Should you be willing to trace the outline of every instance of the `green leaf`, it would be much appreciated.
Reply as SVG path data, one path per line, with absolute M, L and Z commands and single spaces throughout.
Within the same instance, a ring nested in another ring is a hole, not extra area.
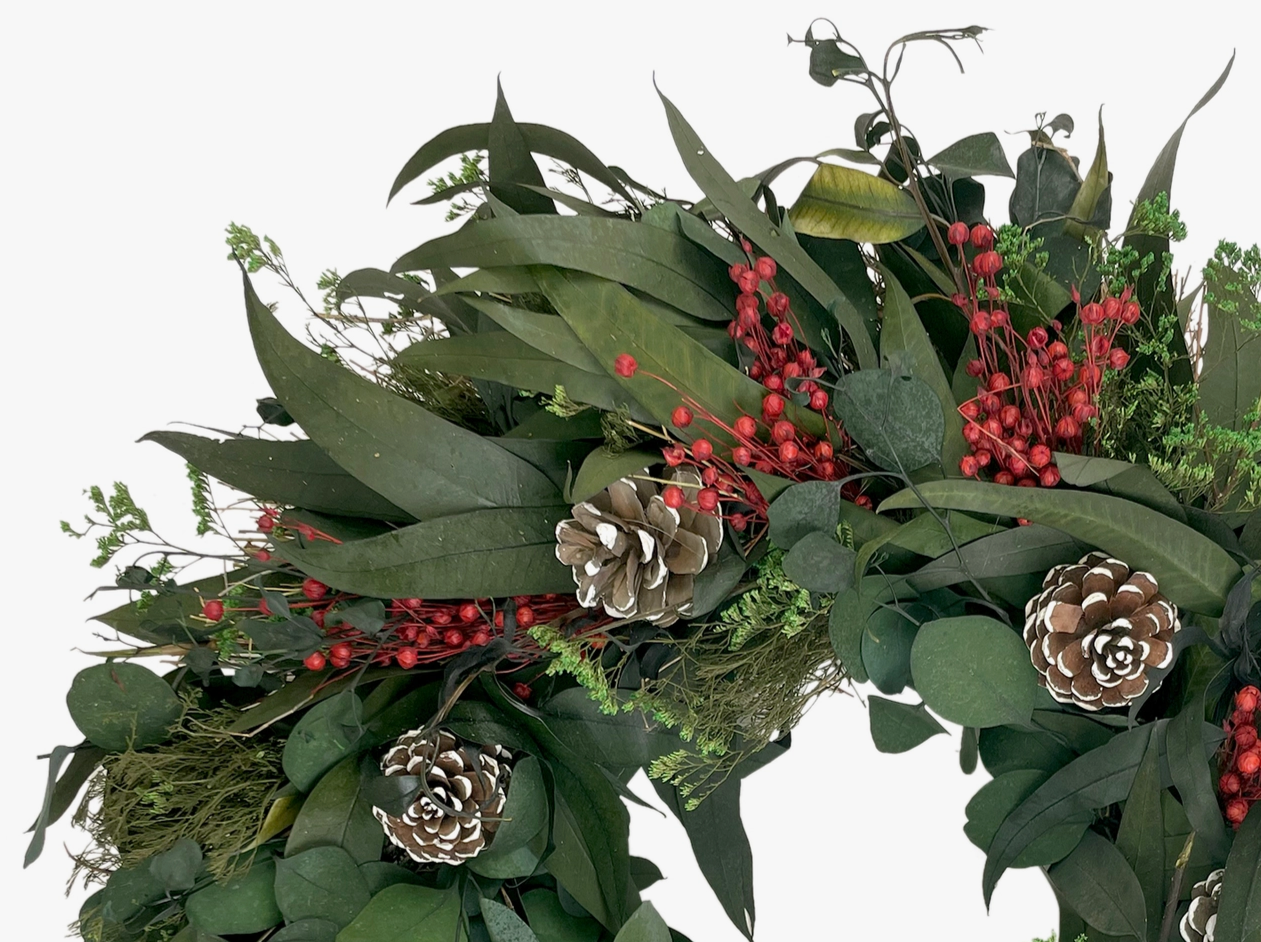
M 213 884 L 190 895 L 185 904 L 185 913 L 190 923 L 203 931 L 223 935 L 258 933 L 279 924 L 283 917 L 277 906 L 274 888 L 276 865 L 273 860 L 256 860 L 247 873 L 222 884 Z
M 982 538 L 1007 531 L 1008 529 L 996 523 L 983 521 L 963 513 L 948 511 L 938 517 L 926 512 L 917 516 L 891 533 L 887 540 L 888 544 L 908 550 L 917 554 L 935 559 L 953 551 L 954 545 L 964 546 Z M 877 540 L 873 540 L 863 546 L 864 552 Z
M 1256 299 L 1243 285 L 1219 283 L 1216 278 L 1209 278 L 1205 288 L 1216 296 L 1216 301 L 1207 305 L 1208 329 L 1198 381 L 1199 405 L 1209 421 L 1236 431 L 1245 431 L 1249 424 L 1245 418 L 1261 399 L 1261 371 L 1256 366 L 1261 360 L 1261 331 L 1249 329 L 1241 321 L 1241 316 Z M 1237 311 L 1222 311 L 1223 300 L 1240 305 Z
M 268 942 L 335 942 L 339 927 L 335 923 L 320 919 L 304 919 L 289 924 L 282 928 L 274 935 L 269 937 Z
M 1116 846 L 1135 873 L 1145 899 L 1147 924 L 1154 927 L 1161 922 L 1165 890 L 1165 836 L 1158 742 L 1153 738 L 1149 743 L 1137 771 L 1127 799 L 1116 839 Z
M 180 720 L 183 710 L 181 702 L 168 683 L 145 667 L 129 663 L 110 662 L 86 668 L 77 673 L 65 698 L 72 720 L 89 741 L 108 752 L 123 752 L 130 748 L 139 749 L 166 741 L 171 728 Z
M 596 942 L 601 932 L 599 923 L 595 919 L 572 916 L 564 910 L 556 894 L 548 889 L 533 889 L 523 894 L 521 898 L 531 927 L 540 942 Z
M 783 570 L 785 575 L 799 586 L 812 592 L 823 593 L 845 592 L 853 583 L 855 552 L 837 541 L 834 536 L 818 532 L 811 532 L 796 543 L 783 559 Z
M 572 271 L 537 269 L 535 275 L 541 290 L 614 379 L 661 423 L 669 423 L 671 414 L 685 396 L 694 411 L 703 410 L 730 425 L 742 414 L 760 414 L 764 388 L 672 325 L 665 323 L 620 284 Z M 790 418 L 809 433 L 822 434 L 822 418 L 794 407 Z M 625 379 L 614 374 L 614 361 L 623 352 L 634 356 L 640 367 L 635 376 Z M 728 433 L 697 417 L 694 435 L 706 434 L 720 442 L 734 441 Z
M 480 909 L 491 942 L 539 942 L 538 938 L 528 925 L 512 910 L 492 899 L 481 897 L 479 901 Z
M 497 81 L 497 95 L 495 108 L 487 134 L 488 172 L 492 192 L 519 213 L 554 213 L 555 209 L 551 201 L 523 189 L 530 185 L 544 187 L 544 180 L 521 131 L 513 118 L 502 89 L 502 83 Z M 506 188 L 500 184 L 516 184 Z
M 926 383 L 940 402 L 944 426 L 940 456 L 942 467 L 947 474 L 954 474 L 967 448 L 963 433 L 962 417 L 958 412 L 951 384 L 944 371 L 936 351 L 908 293 L 889 269 L 882 265 L 876 265 L 884 280 L 885 290 L 880 339 L 880 354 L 882 367 L 908 373 Z
M 181 432 L 155 431 L 143 436 L 139 441 L 152 441 L 179 455 L 199 470 L 231 487 L 257 498 L 300 507 L 319 513 L 391 521 L 411 521 L 412 517 L 362 484 L 334 462 L 312 441 L 275 441 L 245 438 L 231 438 L 219 441 Z
M 738 586 L 749 565 L 736 549 L 732 548 L 732 541 L 726 540 L 720 548 L 717 559 L 710 562 L 694 579 L 692 606 L 692 617 L 699 618 L 712 612 L 727 599 Z
M 789 486 L 773 499 L 768 512 L 770 540 L 775 546 L 788 550 L 810 533 L 834 534 L 838 523 L 841 501 L 839 485 L 832 482 L 807 482 Z
M 890 182 L 865 172 L 833 164 L 820 164 L 789 211 L 789 218 L 797 232 L 818 237 L 851 240 L 855 242 L 881 244 L 899 241 L 922 229 L 925 222 L 912 195 Z
M 833 315 L 850 339 L 859 366 L 865 370 L 877 366 L 876 352 L 861 315 L 852 302 L 801 247 L 773 224 L 715 159 L 672 102 L 659 92 L 676 147 L 688 172 L 717 209 L 744 235 L 777 261 L 826 311 Z
M 908 473 L 940 460 L 945 426 L 941 405 L 933 389 L 921 380 L 909 375 L 896 375 L 889 370 L 858 370 L 845 375 L 838 385 L 833 402 L 835 411 L 849 435 L 862 446 L 870 459 L 881 468 Z
M 150 875 L 156 879 L 168 893 L 176 893 L 192 889 L 203 868 L 203 855 L 200 847 L 196 842 L 186 838 L 179 838 L 169 850 L 150 856 L 146 862 Z
M 1157 157 L 1134 200 L 1135 214 L 1139 203 L 1151 200 L 1161 193 L 1171 194 L 1175 164 L 1182 137 L 1189 120 L 1214 97 L 1224 84 L 1233 66 L 1235 57 L 1233 53 L 1223 72 L 1190 112 L 1165 145 Z M 1126 237 L 1124 246 L 1136 250 L 1140 259 L 1150 253 L 1156 261 L 1140 278 L 1137 288 L 1140 301 L 1147 312 L 1159 308 L 1173 310 L 1173 291 L 1169 275 L 1162 284 L 1157 284 L 1163 255 L 1170 250 L 1169 240 L 1163 237 L 1139 234 Z M 1133 229 L 1136 222 L 1133 212 L 1126 228 Z M 1192 380 L 1188 372 L 1186 382 Z
M 600 364 L 563 319 L 554 314 L 545 314 L 474 296 L 467 296 L 468 303 L 523 342 L 545 354 L 587 372 L 603 375 L 604 371 Z M 537 292 L 537 286 L 526 268 L 525 273 L 530 282 L 529 293 Z
M 983 132 L 961 139 L 927 160 L 928 164 L 949 177 L 956 178 L 988 175 L 1015 178 L 997 135 L 992 132 Z
M 933 736 L 945 733 L 945 729 L 928 711 L 924 704 L 911 704 L 890 700 L 873 695 L 869 697 L 869 716 L 871 737 L 878 751 L 886 753 L 902 753 L 914 748 Z
M 500 879 L 528 876 L 534 866 L 525 874 L 507 872 L 518 868 L 520 856 L 516 853 L 525 848 L 542 832 L 545 844 L 549 818 L 549 805 L 547 788 L 543 780 L 540 761 L 531 755 L 515 763 L 501 823 L 495 833 L 494 840 L 478 855 L 467 863 L 479 875 Z M 533 860 L 536 866 L 539 858 L 534 855 Z
M 1230 843 L 1217 798 L 1216 761 L 1206 759 L 1206 749 L 1212 750 L 1205 738 L 1206 697 L 1210 683 L 1199 688 L 1182 709 L 1169 723 L 1166 740 L 1169 773 L 1187 817 L 1197 833 L 1197 842 L 1217 860 L 1226 856 Z
M 671 942 L 671 931 L 651 902 L 644 902 L 635 911 L 616 935 L 614 942 Z
M 1078 487 L 1087 487 L 1098 492 L 1127 498 L 1184 523 L 1187 522 L 1186 512 L 1173 495 L 1159 481 L 1147 465 L 1137 465 L 1122 461 L 1056 452 L 1053 457 L 1065 483 Z
M 557 386 L 563 386 L 568 396 L 576 401 L 610 411 L 627 408 L 641 421 L 652 417 L 624 389 L 604 374 L 596 375 L 545 354 L 505 330 L 415 342 L 399 353 L 394 362 L 405 369 L 437 372 L 495 381 L 511 387 L 552 395 Z
M 1254 812 L 1247 816 L 1236 835 L 1226 864 L 1221 888 L 1215 942 L 1254 942 L 1261 937 L 1261 812 Z
M 1042 575 L 1056 564 L 1078 561 L 1088 548 L 1073 538 L 1055 529 L 1037 524 L 1006 529 L 963 545 L 957 555 L 952 549 L 905 577 L 907 584 L 918 591 L 925 592 L 977 578 L 995 579 L 1032 573 Z
M 586 457 L 578 471 L 569 497 L 573 504 L 588 500 L 617 480 L 627 476 L 645 472 L 651 466 L 661 462 L 660 452 L 643 449 L 634 449 L 610 455 L 604 448 L 597 448 Z
M 175 591 L 158 595 L 142 610 L 133 602 L 128 602 L 94 618 L 122 634 L 147 641 L 152 644 L 161 644 L 207 640 L 218 626 L 195 623 L 191 618 L 201 613 L 204 599 L 217 596 L 249 571 L 241 567 L 219 575 L 183 584 Z
M 829 614 L 829 638 L 837 658 L 857 683 L 865 683 L 870 679 L 862 660 L 862 649 L 867 621 L 876 607 L 873 590 L 863 593 L 855 586 L 836 596 Z
M 867 619 L 861 641 L 862 665 L 871 682 L 883 693 L 891 695 L 899 693 L 912 681 L 911 655 L 918 628 L 903 610 L 890 605 L 875 607 Z
M 313 706 L 304 713 L 288 738 L 282 756 L 282 766 L 290 782 L 302 792 L 310 791 L 327 771 L 353 753 L 363 733 L 363 715 L 362 702 L 356 694 L 348 690 Z
M 380 825 L 373 816 L 371 804 L 363 796 L 363 784 L 356 759 L 352 756 L 343 760 L 320 779 L 303 804 L 292 826 L 285 850 L 286 857 L 290 857 L 314 847 L 335 846 L 343 848 L 359 863 L 379 860 L 384 835 Z
M 921 626 L 911 652 L 911 669 L 916 688 L 930 708 L 947 720 L 966 726 L 987 727 L 1029 721 L 1034 707 L 1037 689 L 1036 672 L 1031 663 L 1028 650 L 1017 633 L 1001 622 L 982 616 L 961 616 L 933 621 Z
M 1052 735 L 1044 731 L 1023 730 L 1000 726 L 980 730 L 979 753 L 986 770 L 994 777 L 1016 770 L 1038 770 L 1049 774 L 1059 769 L 1074 758 L 1074 752 L 1062 744 Z
M 106 751 L 84 743 L 77 747 L 57 746 L 49 754 L 49 769 L 45 793 L 37 819 L 30 829 L 33 834 L 24 857 L 24 868 L 34 862 L 41 854 L 44 846 L 47 827 L 58 820 L 74 801 L 82 787 L 99 767 Z M 63 774 L 59 776 L 63 763 L 69 756 L 70 760 Z
M 1074 199 L 1068 214 L 1071 218 L 1065 222 L 1065 231 L 1074 238 L 1083 239 L 1087 237 L 1087 225 L 1094 217 L 1099 203 L 1112 180 L 1108 168 L 1107 155 L 1101 107 L 1099 111 L 1098 125 L 1099 135 L 1095 156 Z
M 731 319 L 735 292 L 722 263 L 684 237 L 663 229 L 623 220 L 588 216 L 542 216 L 536 215 L 481 220 L 449 235 L 433 239 L 401 257 L 390 270 L 395 273 L 445 268 L 472 268 L 510 266 L 551 266 L 592 275 L 634 288 L 703 320 L 726 322 Z
M 412 525 L 378 537 L 340 545 L 321 543 L 303 549 L 290 544 L 285 547 L 286 557 L 302 572 L 343 591 L 373 597 L 472 598 L 573 591 L 572 573 L 555 559 L 555 525 L 568 512 L 565 507 L 533 509 L 508 508 L 478 511 Z
M 1113 935 L 1134 936 L 1141 940 L 1146 938 L 1147 920 L 1142 890 L 1137 877 L 1115 844 L 1088 830 L 1072 854 L 1047 870 L 1047 876 L 1058 894 L 1095 930 Z
M 457 942 L 462 938 L 460 897 L 456 892 L 406 884 L 397 884 L 385 888 L 376 894 L 354 920 L 337 935 L 337 942 Z
M 557 500 L 556 490 L 547 477 L 529 464 L 471 432 L 436 417 L 418 405 L 408 401 L 330 361 L 289 335 L 257 296 L 247 275 L 244 280 L 247 311 L 258 360 L 273 390 L 308 435 L 338 464 L 369 488 L 420 520 L 484 508 L 544 506 Z
M 1061 530 L 1157 577 L 1162 592 L 1180 607 L 1219 616 L 1227 593 L 1241 574 L 1239 566 L 1223 549 L 1191 528 L 1139 504 L 1115 497 L 1077 491 L 1009 487 L 975 481 L 954 480 L 925 482 L 918 491 L 934 507 L 1023 517 Z M 879 509 L 907 509 L 921 506 L 920 500 L 909 487 L 887 499 Z
M 380 860 L 359 864 L 359 869 L 369 889 L 370 893 L 374 896 L 386 887 L 400 884 L 419 885 L 421 881 L 417 873 L 398 864 Z
M 277 905 L 288 922 L 311 918 L 325 919 L 344 929 L 368 903 L 370 898 L 366 881 L 360 872 L 356 861 L 342 847 L 315 847 L 276 862 L 275 891 Z
M 982 851 L 987 851 L 1005 818 L 1037 789 L 1048 778 L 1048 773 L 1040 770 L 1014 770 L 999 775 L 982 787 L 967 804 L 965 811 L 967 818 L 964 831 L 969 840 Z M 1012 866 L 1018 868 L 1050 865 L 1066 857 L 1077 845 L 1090 822 L 1089 814 L 1081 814 L 1047 830 L 1022 851 Z
M 539 707 L 538 716 L 552 734 L 581 760 L 598 763 L 608 769 L 629 768 L 646 766 L 661 755 L 677 750 L 680 745 L 678 733 L 648 719 L 638 712 L 605 714 L 582 686 L 562 691 Z

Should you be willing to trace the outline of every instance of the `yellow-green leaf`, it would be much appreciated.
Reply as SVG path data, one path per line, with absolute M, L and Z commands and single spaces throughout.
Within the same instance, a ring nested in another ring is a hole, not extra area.
M 879 244 L 894 242 L 907 237 L 923 227 L 924 222 L 913 197 L 893 184 L 858 170 L 830 164 L 821 164 L 789 212 L 789 218 L 797 232 L 813 236 Z

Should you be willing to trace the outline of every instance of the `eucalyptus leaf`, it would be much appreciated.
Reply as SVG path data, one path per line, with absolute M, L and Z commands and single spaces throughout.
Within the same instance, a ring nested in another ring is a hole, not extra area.
M 921 380 L 909 375 L 899 376 L 884 369 L 855 371 L 844 376 L 838 385 L 833 402 L 835 410 L 848 434 L 862 446 L 870 459 L 886 470 L 908 473 L 940 460 L 945 424 L 940 402 L 932 388 Z
M 911 669 L 916 688 L 930 708 L 946 719 L 964 726 L 984 727 L 1027 722 L 1032 715 L 1037 688 L 1036 673 L 1029 659 L 1028 650 L 1018 634 L 1001 622 L 982 616 L 961 616 L 936 620 L 921 626 L 911 652 Z
M 527 915 L 530 925 L 540 942 L 596 942 L 601 932 L 600 924 L 595 919 L 572 916 L 564 910 L 556 893 L 546 889 L 532 889 L 522 895 L 522 903 Z
M 139 749 L 166 741 L 171 728 L 180 720 L 183 710 L 181 702 L 168 683 L 145 667 L 131 663 L 110 662 L 86 668 L 75 675 L 65 699 L 72 719 L 88 741 L 108 752 L 123 752 L 130 748 Z
M 964 827 L 965 834 L 972 843 L 983 851 L 987 850 L 1005 818 L 1044 782 L 1049 775 L 1045 771 L 1021 769 L 1000 774 L 986 784 L 975 794 L 966 807 L 967 822 Z M 1067 856 L 1077 845 L 1090 822 L 1089 814 L 1081 814 L 1049 829 L 1024 849 L 1012 865 L 1017 868 L 1051 865 Z
M 670 929 L 651 902 L 644 902 L 634 912 L 617 933 L 614 942 L 671 942 Z
M 312 789 L 324 773 L 353 753 L 363 732 L 363 715 L 362 702 L 356 694 L 348 690 L 313 706 L 305 712 L 287 739 L 282 756 L 282 766 L 288 779 L 301 791 L 306 792 Z
M 185 913 L 190 923 L 201 930 L 220 935 L 258 933 L 279 924 L 283 917 L 277 906 L 274 888 L 276 869 L 275 861 L 259 858 L 245 874 L 231 879 L 223 884 L 212 884 L 190 895 L 185 902 Z
M 773 499 L 768 512 L 770 540 L 778 547 L 788 550 L 810 533 L 834 534 L 839 518 L 841 501 L 839 485 L 831 482 L 814 481 L 791 485 Z
M 350 924 L 339 932 L 336 942 L 454 942 L 461 923 L 460 898 L 456 892 L 406 884 L 394 884 L 376 893 Z
M 878 751 L 886 753 L 902 753 L 914 748 L 933 736 L 945 733 L 945 728 L 929 713 L 924 704 L 910 704 L 870 695 L 868 702 L 871 736 Z
M 354 858 L 340 847 L 326 846 L 313 848 L 276 861 L 275 890 L 277 905 L 288 922 L 304 919 L 324 919 L 342 928 L 348 925 L 371 900 L 367 885 Z
M 379 859 L 384 838 L 381 826 L 373 816 L 371 803 L 364 794 L 364 783 L 357 760 L 352 756 L 343 760 L 320 778 L 303 804 L 293 823 L 285 850 L 286 856 L 291 857 L 306 850 L 322 846 L 335 846 L 343 848 L 360 864 Z
M 987 175 L 1011 178 L 1015 177 L 998 138 L 993 132 L 982 132 L 961 139 L 927 160 L 928 164 L 950 177 L 969 177 Z
M 834 537 L 817 531 L 804 535 L 784 557 L 782 565 L 785 576 L 798 585 L 812 592 L 823 593 L 845 592 L 853 583 L 855 552 L 837 541 Z
M 1113 935 L 1147 938 L 1147 919 L 1142 890 L 1137 877 L 1115 844 L 1088 830 L 1072 854 L 1047 870 L 1047 876 L 1058 894 L 1094 929 Z

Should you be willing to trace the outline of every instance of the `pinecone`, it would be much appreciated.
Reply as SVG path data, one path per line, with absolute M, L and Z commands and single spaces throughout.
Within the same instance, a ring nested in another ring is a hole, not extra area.
M 715 557 L 723 539 L 721 518 L 683 506 L 676 510 L 667 506 L 656 483 L 627 477 L 572 509 L 573 517 L 557 524 L 557 559 L 573 568 L 579 604 L 590 609 L 602 604 L 606 613 L 615 618 L 642 618 L 665 627 L 691 612 L 695 576 Z M 692 500 L 702 482 L 693 471 L 676 471 L 672 478 Z
M 1214 942 L 1216 922 L 1219 904 L 1219 897 L 1224 869 L 1213 871 L 1205 880 L 1194 884 L 1189 911 L 1183 916 L 1179 926 L 1181 936 L 1184 942 Z
M 1175 606 L 1159 593 L 1157 580 L 1149 573 L 1134 571 L 1122 562 L 1093 551 L 1076 564 L 1056 566 L 1045 577 L 1042 593 L 1026 603 L 1024 637 L 1041 682 L 1058 702 L 1074 704 L 1089 711 L 1124 706 L 1145 692 L 1150 681 L 1145 669 L 1168 667 L 1174 656 L 1174 635 L 1181 628 Z
M 474 747 L 458 744 L 455 736 L 444 730 L 428 734 L 416 729 L 401 736 L 382 761 L 384 775 L 424 776 L 427 786 L 400 818 L 374 806 L 373 812 L 389 839 L 418 863 L 444 863 L 457 865 L 479 853 L 492 839 L 505 803 L 511 756 L 501 745 Z

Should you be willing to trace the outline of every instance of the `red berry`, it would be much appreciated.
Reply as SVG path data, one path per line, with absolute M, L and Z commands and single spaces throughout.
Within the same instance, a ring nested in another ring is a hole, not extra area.
M 742 318 L 747 315 L 752 318 L 752 323 L 756 323 L 759 314 L 760 298 L 757 294 L 742 294 L 737 296 L 735 307 L 738 313 Z
M 960 461 L 960 469 L 964 476 L 969 477 L 974 477 L 979 473 L 980 467 L 979 463 L 975 457 L 971 455 L 966 455 Z
M 308 542 L 312 541 L 315 537 L 316 532 L 314 528 L 307 524 L 299 524 L 296 529 L 300 537 L 304 540 Z
M 1141 316 L 1141 310 L 1139 304 L 1133 301 L 1130 301 L 1123 304 L 1120 314 L 1120 319 L 1124 325 L 1131 326 L 1139 320 Z
M 971 317 L 970 326 L 972 332 L 978 335 L 982 335 L 990 329 L 991 323 L 989 315 L 984 311 L 978 311 Z
M 1011 383 L 1010 379 L 1005 373 L 999 372 L 992 373 L 987 382 L 987 387 L 990 392 L 998 393 L 1003 391 L 1010 387 Z
M 1117 370 L 1123 369 L 1128 364 L 1129 358 L 1128 352 L 1119 347 L 1115 347 L 1108 353 L 1108 362 L 1110 367 Z
M 774 278 L 777 273 L 777 265 L 774 259 L 764 256 L 757 259 L 755 263 L 754 268 L 757 273 L 762 280 L 768 281 Z
M 793 329 L 787 321 L 781 321 L 772 329 L 771 338 L 774 343 L 780 346 L 786 346 L 792 342 L 794 335 Z
M 1011 455 L 1006 460 L 1007 466 L 1011 473 L 1018 478 L 1025 476 L 1029 469 L 1026 461 L 1021 457 L 1017 455 Z
M 1237 826 L 1241 824 L 1247 816 L 1250 807 L 1250 803 L 1246 799 L 1236 798 L 1227 803 L 1225 810 L 1225 816 L 1231 823 Z
M 349 658 L 342 659 L 334 657 L 330 657 L 329 661 L 334 668 L 342 669 L 348 666 L 350 662 Z
M 524 629 L 535 625 L 536 617 L 533 608 L 528 605 L 519 605 L 516 612 L 516 620 L 519 627 Z
M 734 463 L 741 466 L 745 466 L 751 463 L 752 459 L 752 452 L 747 446 L 738 446 L 732 450 L 732 459 Z
M 1063 416 L 1057 423 L 1055 427 L 1055 433 L 1058 437 L 1066 439 L 1072 439 L 1077 437 L 1080 433 L 1080 426 L 1078 422 L 1070 416 Z
M 399 666 L 405 669 L 410 669 L 415 666 L 418 661 L 418 652 L 416 648 L 411 647 L 407 647 L 399 650 L 395 656 L 395 660 Z
M 628 353 L 622 353 L 615 358 L 614 365 L 615 374 L 624 378 L 628 378 L 633 377 L 638 367 L 636 359 Z
M 318 671 L 323 670 L 327 662 L 325 655 L 319 651 L 315 651 L 306 657 L 303 662 L 305 667 L 312 671 Z
M 1110 345 L 1108 337 L 1104 334 L 1100 333 L 1091 338 L 1089 344 L 1091 354 L 1096 358 L 1102 358 L 1107 356 L 1110 350 Z
M 265 599 L 260 599 L 258 605 L 258 611 L 265 616 L 271 616 L 272 613 Z
M 1120 299 L 1113 297 L 1108 297 L 1103 300 L 1102 304 L 1103 314 L 1105 319 L 1110 320 L 1118 319 L 1121 313 L 1122 305 Z
M 1250 776 L 1261 770 L 1261 752 L 1256 749 L 1250 749 L 1240 753 L 1236 756 L 1235 765 L 1238 771 L 1243 774 Z
M 783 391 L 785 385 L 782 377 L 777 373 L 771 373 L 765 380 L 763 385 L 774 392 L 779 392 Z
M 796 363 L 804 370 L 814 370 L 817 364 L 813 354 L 808 350 L 802 350 L 797 354 Z M 815 375 L 821 375 L 821 373 L 813 374 Z
M 741 263 L 730 265 L 729 270 L 729 275 L 732 281 L 737 282 L 745 273 L 749 271 L 749 267 L 745 264 Z
M 1231 795 L 1238 794 L 1241 790 L 1242 786 L 1242 782 L 1238 775 L 1232 772 L 1228 772 L 1220 777 L 1219 782 L 1219 792 L 1223 795 Z
M 757 272 L 750 270 L 741 274 L 737 282 L 739 288 L 741 292 L 748 294 L 756 292 L 760 283 L 760 279 Z
M 1026 388 L 1035 390 L 1041 387 L 1046 379 L 1046 375 L 1042 368 L 1035 364 L 1031 364 L 1025 370 L 1022 376 L 1022 382 Z
M 225 612 L 225 607 L 223 602 L 218 599 L 213 599 L 204 603 L 202 613 L 204 617 L 211 621 L 216 622 L 222 619 Z
M 1054 487 L 1060 482 L 1061 477 L 1060 473 L 1055 465 L 1049 465 L 1041 469 L 1039 476 L 1039 483 L 1044 487 Z
M 502 629 L 504 626 L 504 611 L 497 611 L 494 616 L 493 622 L 496 627 Z
M 401 640 L 410 643 L 416 641 L 419 636 L 419 627 L 414 624 L 407 624 L 397 628 L 396 633 Z
M 984 435 L 982 427 L 978 424 L 974 422 L 970 422 L 963 428 L 963 434 L 965 438 L 970 444 L 975 445 L 979 443 Z
M 719 479 L 719 472 L 716 467 L 711 466 L 705 468 L 701 474 L 701 479 L 704 484 L 708 486 L 716 485 Z
M 533 691 L 526 683 L 518 682 L 513 684 L 513 693 L 518 699 L 525 700 L 529 700 Z
M 987 450 L 978 450 L 974 456 L 981 468 L 987 467 L 990 463 L 992 459 L 992 453 Z
M 991 322 L 994 327 L 1006 326 L 1011 322 L 1007 312 L 1000 309 L 992 313 L 991 318 Z
M 783 318 L 787 313 L 790 307 L 788 296 L 781 292 L 774 292 L 767 300 L 767 309 L 770 314 L 777 318 Z
M 442 626 L 450 624 L 453 616 L 450 611 L 443 609 L 433 614 L 430 618 L 435 625 Z
M 321 629 L 325 628 L 325 610 L 321 609 L 316 609 L 310 612 L 310 617 L 317 627 Z
M 984 431 L 991 437 L 998 438 L 1002 435 L 1003 431 L 1000 420 L 994 417 L 989 417 L 984 424 Z
M 970 233 L 969 228 L 966 223 L 960 222 L 954 222 L 948 229 L 947 235 L 949 243 L 956 246 L 962 246 L 968 241 Z
M 471 623 L 481 618 L 481 612 L 479 608 L 475 603 L 467 602 L 460 606 L 458 613 L 460 620 L 465 623 Z
M 1241 725 L 1234 729 L 1233 736 L 1239 748 L 1247 749 L 1255 745 L 1258 740 L 1258 732 L 1256 727 L 1252 725 Z
M 461 647 L 464 642 L 464 636 L 462 632 L 457 629 L 453 628 L 446 631 L 443 635 L 443 641 L 449 647 Z
M 265 532 L 271 532 L 275 526 L 275 522 L 272 516 L 264 514 L 257 519 L 257 526 L 260 531 Z
M 686 451 L 680 444 L 673 444 L 663 449 L 663 456 L 666 464 L 671 467 L 676 467 L 683 463 L 686 457 Z
M 697 495 L 697 504 L 703 511 L 710 512 L 714 511 L 717 507 L 719 502 L 719 494 L 716 489 L 707 487 L 700 490 Z
M 255 559 L 261 562 L 267 562 L 271 560 L 271 553 L 265 549 L 261 549 L 255 553 Z
M 781 443 L 795 439 L 796 430 L 792 423 L 785 420 L 778 420 L 772 427 L 772 439 L 777 443 Z
M 776 418 L 783 413 L 785 406 L 785 402 L 784 398 L 776 393 L 772 393 L 763 398 L 763 412 L 769 418 Z
M 1053 358 L 1068 356 L 1069 351 L 1066 345 L 1060 341 L 1056 341 L 1047 346 L 1047 354 Z
M 335 661 L 339 660 L 348 661 L 352 654 L 352 649 L 350 644 L 346 642 L 340 642 L 331 646 L 329 653 L 331 658 Z
M 1036 444 L 1029 451 L 1028 461 L 1031 466 L 1036 469 L 1041 469 L 1047 466 L 1052 459 L 1052 453 L 1050 448 L 1043 444 Z
M 997 473 L 994 479 L 995 483 L 1003 485 L 1011 485 L 1015 483 L 1015 477 L 1011 472 L 1003 470 Z
M 1256 710 L 1261 700 L 1261 691 L 1256 686 L 1250 685 L 1246 686 L 1236 693 L 1234 702 L 1237 709 L 1252 712 Z
M 1049 340 L 1049 335 L 1045 328 L 1040 326 L 1032 328 L 1029 332 L 1027 340 L 1030 347 L 1034 349 L 1040 349 L 1046 346 Z
M 865 494 L 862 494 L 855 498 L 854 501 L 855 505 L 867 509 L 871 509 L 873 506 L 873 502 L 871 497 Z
M 1014 405 L 1007 405 L 1001 409 L 999 417 L 1004 428 L 1010 429 L 1014 429 L 1021 417 L 1019 408 Z
M 713 455 L 713 445 L 707 439 L 698 439 L 691 445 L 692 453 L 694 459 L 701 462 L 708 461 Z
M 757 429 L 757 425 L 756 421 L 753 417 L 746 415 L 742 415 L 736 421 L 734 425 L 735 432 L 742 438 L 747 439 L 751 439 L 756 435 Z
M 779 445 L 778 451 L 779 459 L 787 465 L 793 462 L 799 457 L 799 448 L 795 442 L 789 441 L 785 441 Z
M 995 251 L 986 251 L 977 256 L 973 262 L 973 269 L 978 275 L 988 278 L 997 274 L 1003 267 L 1002 257 Z
M 671 416 L 672 423 L 675 427 L 684 428 L 690 425 L 693 421 L 694 417 L 692 411 L 685 406 L 680 405 L 673 410 Z
M 821 389 L 817 389 L 811 392 L 809 402 L 810 408 L 816 411 L 822 411 L 827 408 L 829 401 L 829 397 L 827 392 Z
M 1069 380 L 1074 374 L 1075 368 L 1071 360 L 1066 357 L 1060 357 L 1053 359 L 1051 366 L 1052 376 L 1057 380 L 1063 382 Z
M 314 601 L 318 601 L 325 597 L 329 588 L 318 580 L 311 578 L 303 580 L 302 587 L 302 593 L 307 600 Z
M 662 491 L 662 499 L 666 506 L 676 510 L 685 504 L 685 495 L 681 488 L 676 485 L 670 484 Z
M 786 379 L 802 377 L 802 369 L 798 363 L 794 360 L 785 364 L 781 371 L 781 375 Z
M 1103 322 L 1104 316 L 1104 311 L 1102 305 L 1092 302 L 1082 307 L 1079 317 L 1082 322 L 1088 325 L 1097 325 Z
M 836 471 L 836 464 L 830 460 L 824 460 L 819 463 L 818 468 L 819 474 L 825 479 L 831 479 L 835 477 Z
M 984 374 L 985 368 L 983 361 L 979 359 L 974 359 L 969 361 L 965 368 L 967 375 L 978 378 Z
M 987 250 L 993 245 L 994 239 L 994 233 L 986 224 L 978 224 L 971 229 L 970 234 L 970 240 L 973 246 L 979 249 Z
M 484 646 L 489 643 L 491 635 L 484 629 L 479 629 L 469 639 L 471 644 L 475 646 Z

